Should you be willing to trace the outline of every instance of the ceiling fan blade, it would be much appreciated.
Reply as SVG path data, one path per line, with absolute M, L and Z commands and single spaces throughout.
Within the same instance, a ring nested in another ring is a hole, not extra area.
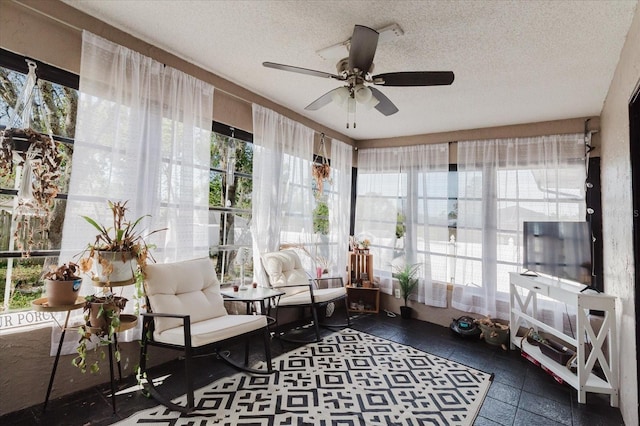
M 344 80 L 344 78 L 338 75 L 315 70 L 299 67 L 288 65 L 281 64 L 270 62 L 263 62 L 263 66 L 275 69 L 293 72 L 314 76 L 326 78 L 333 78 L 339 80 Z
M 452 84 L 454 80 L 454 73 L 450 71 L 425 71 L 421 72 L 397 72 L 380 74 L 372 77 L 374 84 L 388 86 L 425 86 L 448 85 Z
M 319 109 L 325 106 L 330 103 L 333 99 L 332 95 L 336 92 L 343 88 L 339 87 L 326 93 L 317 99 L 307 106 L 306 105 L 305 110 L 310 110 L 314 111 Z
M 387 98 L 384 94 L 374 87 L 370 87 L 372 94 L 379 102 L 375 107 L 379 112 L 386 116 L 389 116 L 399 111 L 398 109 L 389 98 Z
M 355 25 L 353 34 L 351 38 L 349 57 L 349 69 L 357 68 L 365 73 L 369 71 L 373 62 L 373 61 L 377 47 L 379 34 L 377 31 L 367 27 L 359 25 Z

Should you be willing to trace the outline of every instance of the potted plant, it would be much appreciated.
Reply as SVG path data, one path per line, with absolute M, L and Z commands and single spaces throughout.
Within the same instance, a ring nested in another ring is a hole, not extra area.
M 113 227 L 108 227 L 87 216 L 82 217 L 99 231 L 94 242 L 88 246 L 88 254 L 82 257 L 80 261 L 80 267 L 83 272 L 91 272 L 93 280 L 108 285 L 121 285 L 133 283 L 136 272 L 142 269 L 150 256 L 149 247 L 145 239 L 151 235 L 164 229 L 156 230 L 143 235 L 143 230 L 139 229 L 140 221 L 149 215 L 142 216 L 133 221 L 127 220 L 126 215 L 127 210 L 126 206 L 127 202 L 114 202 L 108 201 L 109 207 L 112 212 L 113 220 Z M 95 261 L 95 272 L 93 269 Z
M 47 298 L 47 304 L 50 306 L 63 306 L 74 305 L 77 299 L 82 283 L 82 279 L 78 275 L 79 269 L 77 264 L 70 262 L 57 267 L 51 266 L 50 270 L 46 272 L 43 276 Z
M 59 181 L 61 170 L 62 158 L 57 143 L 47 135 L 38 132 L 30 128 L 9 128 L 0 131 L 0 173 L 4 176 L 11 176 L 16 172 L 15 165 L 21 166 L 20 183 L 18 190 L 18 203 L 14 212 L 17 228 L 13 235 L 17 250 L 21 251 L 24 257 L 29 257 L 32 250 L 39 248 L 42 244 L 41 240 L 49 225 L 49 218 L 54 205 L 54 201 L 59 191 Z
M 87 346 L 94 335 L 98 337 L 98 347 L 103 347 L 113 342 L 114 335 L 121 327 L 121 312 L 128 300 L 112 293 L 111 289 L 115 286 L 121 286 L 136 283 L 137 295 L 142 292 L 141 286 L 143 279 L 143 268 L 151 257 L 149 250 L 152 246 L 146 242 L 146 238 L 162 229 L 145 233 L 140 227 L 141 220 L 149 215 L 142 216 L 133 221 L 126 220 L 127 202 L 108 202 L 113 218 L 113 225 L 108 227 L 87 216 L 82 217 L 99 231 L 94 242 L 88 245 L 79 262 L 81 271 L 91 274 L 93 281 L 103 288 L 102 294 L 86 296 L 85 311 L 85 325 L 79 327 L 80 340 L 77 348 L 78 356 L 73 360 L 73 364 L 85 372 L 87 368 Z M 89 366 L 90 372 L 97 372 L 99 369 L 97 361 Z M 115 356 L 118 361 L 120 354 L 116 347 Z
M 85 324 L 78 327 L 78 332 L 80 337 L 78 345 L 76 349 L 78 355 L 72 360 L 72 364 L 77 367 L 84 373 L 87 371 L 87 355 L 88 345 L 91 341 L 94 334 L 97 338 L 96 350 L 112 343 L 115 335 L 121 326 L 120 313 L 125 306 L 128 300 L 122 296 L 117 296 L 110 292 L 106 292 L 101 296 L 94 295 L 86 296 L 86 300 L 84 308 L 84 314 Z M 99 371 L 99 360 L 104 358 L 104 353 L 101 353 L 100 357 L 89 366 L 90 373 L 95 373 Z M 120 352 L 116 346 L 114 353 L 116 361 L 120 361 Z
M 416 289 L 418 282 L 417 274 L 421 264 L 414 264 L 412 265 L 406 264 L 402 267 L 394 267 L 396 271 L 394 275 L 397 280 L 398 278 L 401 296 L 404 300 L 404 306 L 400 307 L 402 319 L 410 319 L 412 315 L 412 308 L 408 306 L 408 299 L 410 294 Z
M 474 321 L 478 325 L 482 332 L 480 337 L 484 339 L 488 343 L 495 346 L 501 346 L 503 350 L 507 350 L 507 343 L 509 335 L 509 322 L 504 320 L 492 318 L 488 316 Z

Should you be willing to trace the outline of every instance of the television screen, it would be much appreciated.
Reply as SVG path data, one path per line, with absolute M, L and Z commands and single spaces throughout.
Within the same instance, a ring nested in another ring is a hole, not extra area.
M 589 223 L 585 222 L 524 222 L 523 230 L 524 236 L 523 266 L 525 270 L 573 281 L 592 286 L 592 275 L 591 236 Z

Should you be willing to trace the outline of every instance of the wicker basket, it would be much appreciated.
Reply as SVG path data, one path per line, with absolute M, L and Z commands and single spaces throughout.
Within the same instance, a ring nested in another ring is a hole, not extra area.
M 496 327 L 492 327 L 481 323 L 477 323 L 482 332 L 482 336 L 487 343 L 497 346 L 501 346 L 505 344 L 508 340 L 509 333 L 509 329 L 504 329 Z M 498 324 L 509 325 L 508 321 L 497 319 L 492 319 L 491 321 Z

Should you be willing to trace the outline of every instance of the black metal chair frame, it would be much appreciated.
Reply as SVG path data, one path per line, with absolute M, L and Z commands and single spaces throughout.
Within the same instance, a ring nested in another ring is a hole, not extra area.
M 140 374 L 147 382 L 142 386 L 152 397 L 165 406 L 173 410 L 185 413 L 195 411 L 194 387 L 192 374 L 192 361 L 195 356 L 208 355 L 216 355 L 223 361 L 240 370 L 255 374 L 270 374 L 274 372 L 272 365 L 270 342 L 271 338 L 268 326 L 224 340 L 197 347 L 191 346 L 191 323 L 190 316 L 173 314 L 148 312 L 143 314 L 143 325 L 140 358 Z M 187 401 L 185 406 L 175 404 L 159 392 L 148 373 L 147 367 L 148 347 L 153 346 L 183 351 L 186 392 Z M 153 319 L 157 317 L 178 318 L 183 320 L 184 346 L 155 341 L 153 337 L 154 323 Z M 265 371 L 247 367 L 250 337 L 261 332 L 263 333 L 266 367 Z M 231 359 L 228 354 L 223 353 L 221 349 L 225 344 L 242 337 L 246 338 L 244 366 Z
M 278 319 L 278 314 L 280 309 L 289 309 L 294 308 L 301 309 L 310 308 L 313 319 L 316 340 L 305 340 L 292 338 L 280 333 L 275 335 L 282 340 L 298 343 L 305 343 L 318 342 L 321 340 L 320 331 L 320 327 L 335 329 L 351 326 L 348 305 L 347 294 L 328 300 L 316 303 L 313 291 L 314 289 L 314 282 L 319 285 L 319 281 L 328 280 L 340 280 L 344 288 L 342 277 L 328 277 L 326 278 L 309 278 L 308 284 L 296 284 L 286 285 L 275 287 L 278 289 L 301 287 L 309 287 L 311 301 L 310 303 L 286 305 L 275 305 L 275 314 L 276 324 L 279 324 Z M 327 305 L 332 302 L 337 302 L 341 299 L 344 300 L 346 323 L 336 324 L 327 324 L 319 322 L 317 309 Z

